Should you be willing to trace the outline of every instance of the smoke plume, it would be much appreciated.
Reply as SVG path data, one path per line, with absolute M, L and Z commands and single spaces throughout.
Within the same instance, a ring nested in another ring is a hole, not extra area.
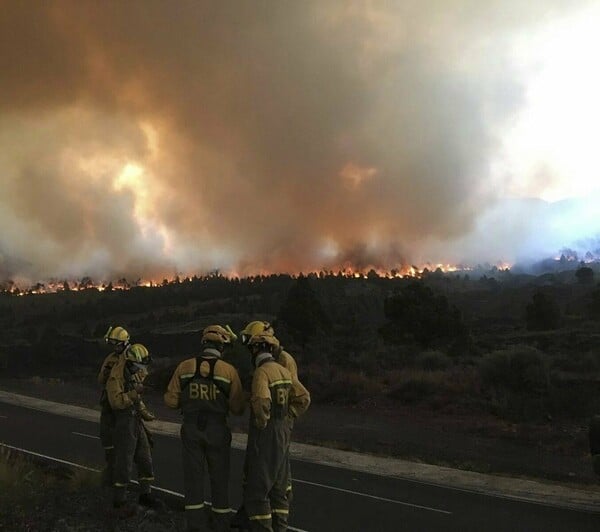
M 557 0 L 533 4 L 518 1 L 342 2 L 135 1 L 121 2 L 57 1 L 51 2 L 3 2 L 0 21 L 0 277 L 20 276 L 32 279 L 89 275 L 107 279 L 125 275 L 150 277 L 218 268 L 229 272 L 288 271 L 335 266 L 346 261 L 392 267 L 420 259 L 436 260 L 478 229 L 482 216 L 496 205 L 500 195 L 490 175 L 490 162 L 498 146 L 498 131 L 522 104 L 523 88 L 510 63 L 510 39 L 545 19 L 561 16 L 566 4 Z M 478 258 L 472 242 L 454 254 L 456 259 Z M 504 252 L 514 235 L 508 234 L 498 252 Z

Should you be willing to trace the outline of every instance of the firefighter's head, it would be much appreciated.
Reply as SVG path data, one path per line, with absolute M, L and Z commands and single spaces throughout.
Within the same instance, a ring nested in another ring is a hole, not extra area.
M 210 325 L 203 330 L 201 342 L 203 349 L 210 348 L 216 349 L 222 353 L 226 347 L 234 342 L 238 338 L 227 324 L 225 327 L 218 325 Z
M 247 344 L 252 356 L 255 357 L 262 353 L 267 353 L 272 354 L 275 349 L 279 347 L 279 342 L 272 332 L 262 332 L 262 333 L 254 335 L 250 338 Z
M 111 326 L 108 330 L 104 336 L 105 342 L 114 347 L 115 352 L 122 353 L 129 346 L 130 340 L 130 336 L 126 329 L 120 326 Z
M 240 333 L 241 340 L 243 345 L 248 345 L 250 340 L 253 336 L 265 333 L 275 334 L 272 326 L 269 322 L 265 321 L 253 321 L 248 323 L 244 329 Z
M 124 355 L 128 365 L 138 371 L 147 371 L 147 367 L 151 360 L 150 354 L 147 348 L 141 344 L 137 343 L 128 346 L 124 351 Z

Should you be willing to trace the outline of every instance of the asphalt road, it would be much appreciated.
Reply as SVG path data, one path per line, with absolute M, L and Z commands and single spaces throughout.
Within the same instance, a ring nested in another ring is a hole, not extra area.
M 293 461 L 294 499 L 290 523 L 296 531 L 358 532 L 373 531 L 389 532 L 406 531 L 511 531 L 560 531 L 600 531 L 600 500 L 598 513 L 565 509 L 491 496 L 407 480 L 378 476 L 301 461 Z M 0 403 L 0 441 L 10 446 L 51 458 L 98 468 L 103 466 L 103 453 L 97 436 L 98 426 L 94 423 Z M 182 493 L 182 475 L 180 461 L 180 444 L 177 438 L 155 435 L 154 461 L 157 487 L 178 493 Z M 231 506 L 237 507 L 241 499 L 241 473 L 243 452 L 232 449 Z

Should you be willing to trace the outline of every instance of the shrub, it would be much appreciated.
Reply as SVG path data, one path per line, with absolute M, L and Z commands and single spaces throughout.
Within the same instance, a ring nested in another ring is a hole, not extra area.
M 580 373 L 587 373 L 600 371 L 600 352 L 594 351 L 590 351 L 588 352 L 574 352 L 554 357 L 551 361 L 552 368 L 567 372 Z
M 480 372 L 483 384 L 490 387 L 501 388 L 516 392 L 528 392 L 544 390 L 548 388 L 548 368 L 543 353 L 532 347 L 523 345 L 493 352 L 482 359 L 480 363 Z
M 528 330 L 550 330 L 559 328 L 560 322 L 560 311 L 554 299 L 542 292 L 536 292 L 532 298 L 532 302 L 527 305 L 526 310 L 526 321 Z
M 547 408 L 554 416 L 570 419 L 587 420 L 591 416 L 600 412 L 600 397 L 597 391 L 598 387 L 597 382 L 593 381 L 565 379 L 553 378 L 547 401 Z
M 579 283 L 584 284 L 589 284 L 593 283 L 594 279 L 594 270 L 591 268 L 586 266 L 582 266 L 576 270 L 575 275 Z
M 304 347 L 306 340 L 321 332 L 328 331 L 331 327 L 331 322 L 319 300 L 307 277 L 300 275 L 294 284 L 291 286 L 286 298 L 280 309 L 277 322 L 282 323 L 288 326 L 292 334 Z
M 587 305 L 587 309 L 593 317 L 600 317 L 600 284 L 598 284 L 596 288 L 590 293 L 589 298 Z
M 381 395 L 382 387 L 379 382 L 361 373 L 345 372 L 340 372 L 313 365 L 308 368 L 301 378 L 303 382 L 311 392 L 311 396 L 315 403 L 344 404 L 350 404 L 354 405 L 364 401 L 372 400 Z
M 417 367 L 427 371 L 431 371 L 447 369 L 450 366 L 451 362 L 450 358 L 444 353 L 440 351 L 430 350 L 421 352 L 416 358 L 415 363 Z
M 438 408 L 452 404 L 455 406 L 466 402 L 470 402 L 480 396 L 479 374 L 471 368 L 455 367 L 449 370 L 432 370 L 428 371 L 412 369 L 395 372 L 387 396 L 392 399 L 407 404 L 425 402 L 433 407 Z
M 468 335 L 467 328 L 463 321 L 460 311 L 448 302 L 446 296 L 436 293 L 421 281 L 416 281 L 404 287 L 397 293 L 387 298 L 384 303 L 384 313 L 388 322 L 380 328 L 380 333 L 385 340 L 391 343 L 402 343 L 412 339 L 424 347 L 448 343 Z
M 444 372 L 433 372 L 413 371 L 411 372 L 405 372 L 402 376 L 400 382 L 393 387 L 388 394 L 390 398 L 406 404 L 414 404 L 430 398 L 444 389 L 444 384 L 446 380 Z
M 549 379 L 548 365 L 543 353 L 534 348 L 527 346 L 515 346 L 508 349 L 493 352 L 482 359 L 479 367 L 483 385 L 488 389 L 489 407 L 492 413 L 505 418 L 523 420 L 541 419 L 548 411 Z

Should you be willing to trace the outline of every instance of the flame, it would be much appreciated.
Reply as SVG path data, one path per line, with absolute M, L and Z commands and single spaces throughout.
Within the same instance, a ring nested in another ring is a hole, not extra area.
M 134 288 L 152 288 L 220 277 L 230 279 L 245 279 L 251 282 L 257 282 L 272 275 L 281 274 L 286 274 L 293 278 L 297 278 L 302 275 L 312 275 L 322 277 L 340 276 L 349 279 L 357 279 L 380 278 L 386 279 L 407 278 L 420 278 L 428 273 L 439 271 L 443 273 L 462 272 L 473 271 L 471 267 L 447 264 L 436 264 L 428 263 L 420 266 L 412 265 L 399 266 L 388 270 L 372 266 L 358 268 L 350 264 L 345 264 L 337 268 L 322 270 L 290 272 L 285 273 L 265 270 L 256 271 L 251 274 L 242 274 L 238 271 L 232 270 L 225 272 L 216 271 L 201 275 L 166 277 L 159 279 L 139 279 L 132 281 L 123 278 L 118 280 L 98 282 L 88 277 L 84 278 L 79 281 L 69 280 L 52 280 L 30 284 L 7 281 L 0 285 L 0 292 L 20 296 L 82 291 L 87 290 L 96 290 L 100 292 L 111 291 L 125 291 Z M 511 267 L 506 264 L 506 268 Z
M 330 277 L 342 277 L 348 279 L 393 279 L 412 278 L 419 279 L 429 274 L 467 273 L 477 270 L 486 271 L 509 271 L 513 265 L 507 262 L 498 262 L 494 265 L 486 264 L 475 268 L 465 265 L 437 263 L 427 263 L 419 265 L 399 265 L 394 268 L 387 269 L 375 266 L 357 267 L 349 263 L 345 263 L 335 268 L 316 270 L 288 272 L 272 271 L 264 269 L 255 270 L 250 273 L 232 269 L 225 272 L 217 270 L 199 275 L 194 274 L 159 277 L 159 279 L 138 279 L 132 282 L 124 278 L 111 281 L 96 282 L 87 276 L 79 281 L 69 280 L 52 280 L 30 284 L 11 281 L 0 282 L 0 292 L 19 296 L 57 293 L 69 291 L 74 292 L 89 290 L 96 290 L 100 292 L 111 291 L 125 291 L 134 288 L 155 288 L 163 286 L 202 281 L 217 278 L 245 280 L 251 283 L 259 282 L 273 275 L 288 275 L 293 279 L 303 276 Z

